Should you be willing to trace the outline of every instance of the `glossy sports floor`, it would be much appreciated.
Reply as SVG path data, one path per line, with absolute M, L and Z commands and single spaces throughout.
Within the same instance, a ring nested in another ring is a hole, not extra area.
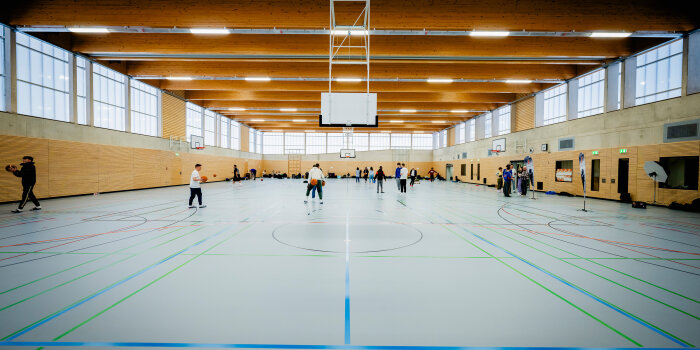
M 374 185 L 346 180 L 330 180 L 324 191 L 326 204 L 303 204 L 304 185 L 298 180 L 270 180 L 240 183 L 210 183 L 203 186 L 206 209 L 188 209 L 185 202 L 189 193 L 186 186 L 44 200 L 44 211 L 10 214 L 11 204 L 0 206 L 0 348 L 74 349 L 120 347 L 152 349 L 173 347 L 323 349 L 329 348 L 428 347 L 700 347 L 700 215 L 661 208 L 634 209 L 625 203 L 588 199 L 589 213 L 580 212 L 582 199 L 537 194 L 537 201 L 521 197 L 505 198 L 490 187 L 441 182 L 419 184 L 400 195 L 393 180 L 386 183 L 384 194 L 377 195 Z

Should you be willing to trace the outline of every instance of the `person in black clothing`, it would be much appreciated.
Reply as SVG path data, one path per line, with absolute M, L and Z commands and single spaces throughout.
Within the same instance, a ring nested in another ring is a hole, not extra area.
M 11 212 L 18 213 L 22 212 L 24 207 L 28 200 L 31 200 L 35 207 L 31 210 L 40 210 L 42 209 L 40 204 L 33 192 L 36 181 L 36 169 L 33 161 L 33 157 L 29 156 L 24 156 L 21 165 L 21 170 L 18 170 L 16 166 L 12 165 L 7 165 L 6 170 L 10 172 L 17 177 L 22 178 L 22 185 L 23 189 L 22 198 L 17 209 Z
M 382 166 L 380 166 L 375 175 L 375 178 L 377 182 L 377 193 L 380 193 L 380 189 L 382 194 L 383 192 L 384 194 L 383 187 L 383 182 L 385 181 L 386 177 L 385 173 L 383 171 Z

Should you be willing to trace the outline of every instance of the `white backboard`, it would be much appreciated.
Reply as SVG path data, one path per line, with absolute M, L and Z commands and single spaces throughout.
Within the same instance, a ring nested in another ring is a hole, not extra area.
M 355 150 L 356 149 L 341 149 L 340 152 L 340 158 L 354 158 L 356 157 Z
M 506 150 L 506 139 L 504 138 L 498 138 L 500 139 L 496 139 L 492 140 L 492 146 L 491 150 L 498 150 L 502 152 L 505 152 Z
M 377 126 L 377 93 L 322 93 L 321 100 L 321 126 Z
M 194 149 L 200 147 L 204 147 L 204 138 L 200 136 L 194 135 L 190 135 L 190 145 L 192 149 Z

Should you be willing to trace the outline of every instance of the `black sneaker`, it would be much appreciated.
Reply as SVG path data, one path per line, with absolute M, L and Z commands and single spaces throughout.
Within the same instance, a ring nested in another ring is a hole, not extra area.
M 195 208 L 197 207 L 193 205 L 189 205 L 188 208 Z
M 200 205 L 199 208 L 204 208 L 207 206 L 205 205 Z
M 40 206 L 36 207 L 35 207 L 31 210 L 35 211 L 42 210 L 42 207 Z

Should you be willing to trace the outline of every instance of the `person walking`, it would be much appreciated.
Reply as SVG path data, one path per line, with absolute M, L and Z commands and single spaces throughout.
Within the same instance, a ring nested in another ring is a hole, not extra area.
M 512 171 L 510 170 L 511 166 L 512 165 L 508 164 L 507 163 L 506 168 L 503 172 L 504 187 L 503 188 L 504 196 L 506 197 L 510 197 L 511 189 L 512 175 Z
M 365 167 L 363 173 L 363 177 L 366 183 L 368 180 L 368 176 L 369 172 L 367 167 Z
M 395 171 L 395 177 L 397 185 L 397 188 L 400 192 L 401 190 L 400 178 L 401 174 L 401 163 L 397 163 L 397 167 Z
M 385 181 L 386 177 L 383 171 L 382 166 L 380 166 L 376 173 L 375 178 L 375 179 L 377 183 L 377 193 L 380 193 L 380 189 L 382 194 L 383 192 L 384 194 L 383 187 L 383 182 Z
M 412 168 L 409 174 L 411 179 L 410 186 L 413 187 L 415 180 L 417 176 L 417 170 L 414 168 Z
M 355 177 L 356 179 L 356 183 L 359 183 L 360 181 L 361 172 L 358 166 L 356 169 Z
M 17 169 L 17 167 L 13 165 L 6 166 L 6 170 L 15 176 L 21 178 L 22 190 L 22 196 L 17 209 L 11 211 L 14 213 L 21 213 L 28 200 L 31 201 L 35 207 L 31 210 L 41 210 L 42 208 L 38 200 L 33 192 L 34 187 L 36 183 L 36 170 L 35 165 L 31 156 L 24 156 L 20 165 L 22 169 Z
M 369 179 L 370 183 L 374 183 L 375 181 L 375 173 L 372 166 L 371 168 L 370 166 L 369 173 Z
M 313 187 L 315 187 L 319 197 L 320 204 L 323 204 L 323 193 L 322 189 L 324 180 L 324 176 L 322 170 L 320 170 L 318 162 L 312 168 L 309 172 L 309 184 L 307 185 L 306 198 L 303 203 L 308 203 L 309 195 Z
M 400 179 L 400 192 L 405 193 L 406 191 L 407 182 L 408 174 L 408 170 L 405 166 L 405 164 L 401 164 Z
M 200 176 L 199 172 L 202 168 L 202 164 L 196 164 L 194 169 L 190 177 L 190 189 L 189 208 L 195 208 L 193 201 L 196 195 L 198 200 L 199 208 L 204 208 L 207 206 L 202 204 L 202 197 L 201 184 L 202 180 Z

